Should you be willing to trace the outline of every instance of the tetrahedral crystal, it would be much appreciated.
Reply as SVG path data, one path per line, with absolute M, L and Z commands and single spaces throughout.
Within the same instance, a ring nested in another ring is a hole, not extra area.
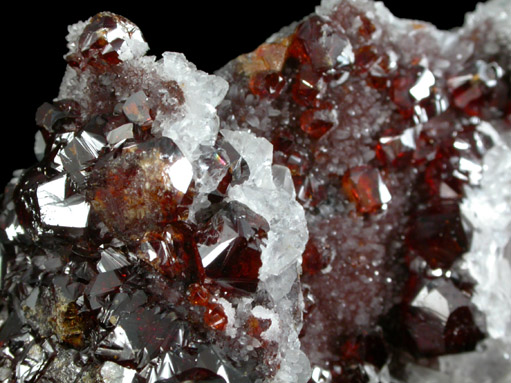
M 36 113 L 38 164 L 17 173 L 6 189 L 0 217 L 3 302 L 0 313 L 0 380 L 5 382 L 214 383 L 505 382 L 510 377 L 511 179 L 511 1 L 491 0 L 467 16 L 464 27 L 443 32 L 426 23 L 396 19 L 382 4 L 367 0 L 324 0 L 313 14 L 274 35 L 253 52 L 237 58 L 213 75 L 199 71 L 180 54 L 166 52 L 160 60 L 145 54 L 148 48 L 137 26 L 123 17 L 105 11 L 70 28 L 66 71 L 57 100 L 42 105 Z

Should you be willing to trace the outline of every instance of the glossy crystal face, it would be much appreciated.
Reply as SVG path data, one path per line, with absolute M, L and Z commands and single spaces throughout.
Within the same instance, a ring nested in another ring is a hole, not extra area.
M 483 7 L 460 29 L 449 33 L 420 22 L 392 19 L 380 5 L 360 0 L 324 1 L 315 13 L 281 31 L 251 53 L 236 58 L 212 76 L 198 70 L 180 54 L 166 52 L 160 60 L 145 55 L 148 48 L 138 27 L 123 17 L 106 11 L 70 28 L 68 66 L 58 98 L 37 109 L 36 164 L 16 176 L 6 189 L 0 216 L 1 303 L 0 308 L 0 380 L 26 382 L 181 383 L 319 383 L 420 382 L 461 376 L 449 367 L 467 356 L 470 383 L 506 373 L 499 347 L 506 346 L 506 305 L 510 218 L 509 139 L 511 128 L 511 94 L 509 49 L 504 36 L 508 14 L 497 0 Z M 480 366 L 477 361 L 486 352 L 499 357 Z

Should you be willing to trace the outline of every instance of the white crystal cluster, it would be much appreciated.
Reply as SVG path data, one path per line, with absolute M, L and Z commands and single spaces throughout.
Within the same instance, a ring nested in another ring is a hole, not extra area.
M 259 290 L 268 292 L 274 304 L 271 310 L 266 310 L 260 306 L 256 306 L 252 313 L 256 318 L 271 319 L 272 326 L 262 335 L 270 341 L 276 341 L 279 345 L 280 367 L 274 380 L 275 383 L 299 382 L 307 382 L 310 374 L 309 361 L 301 350 L 298 335 L 301 328 L 296 321 L 296 316 L 301 317 L 301 295 L 298 278 L 299 261 L 308 238 L 304 211 L 295 200 L 295 194 L 289 169 L 272 164 L 273 151 L 272 146 L 266 139 L 257 137 L 252 133 L 244 131 L 235 131 L 223 130 L 223 135 L 246 160 L 251 171 L 249 179 L 242 184 L 234 186 L 228 193 L 229 199 L 241 202 L 266 219 L 270 225 L 267 244 L 261 255 L 262 265 L 259 272 L 260 283 Z M 276 175 L 283 172 L 281 179 Z M 289 185 L 286 189 L 282 184 Z

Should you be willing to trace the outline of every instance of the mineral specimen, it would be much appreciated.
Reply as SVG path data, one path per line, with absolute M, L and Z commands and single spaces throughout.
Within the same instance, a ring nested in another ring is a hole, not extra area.
M 507 152 L 501 164 L 509 170 L 510 86 L 511 2 L 495 1 L 480 6 L 461 29 L 447 33 L 422 22 L 397 20 L 379 2 L 354 1 L 324 1 L 315 14 L 276 34 L 252 53 L 239 57 L 217 72 L 231 83 L 228 94 L 218 108 L 223 125 L 232 130 L 252 130 L 274 144 L 274 161 L 291 169 L 298 200 L 306 210 L 310 237 L 303 256 L 304 326 L 299 339 L 313 367 L 312 382 L 350 382 L 387 381 L 388 370 L 396 378 L 413 381 L 420 378 L 417 368 L 403 368 L 411 359 L 431 366 L 433 357 L 473 350 L 493 325 L 489 320 L 487 330 L 480 310 L 492 304 L 479 300 L 478 308 L 469 298 L 484 295 L 485 282 L 475 286 L 463 257 L 472 248 L 486 248 L 478 256 L 503 259 L 510 232 L 488 236 L 484 245 L 477 243 L 477 232 L 484 230 L 479 219 L 477 226 L 467 216 L 480 214 L 469 197 L 473 190 L 485 189 L 484 170 L 500 166 L 487 160 L 489 153 L 496 151 Z M 499 198 L 499 218 L 509 214 L 511 178 L 503 175 Z M 498 294 L 502 312 L 509 312 L 509 285 Z M 458 372 L 451 370 L 431 381 L 452 381 Z M 509 331 L 509 320 L 498 321 L 499 334 Z M 464 376 L 461 381 L 483 381 L 480 371 L 476 378 Z M 487 376 L 510 376 L 508 372 L 486 372 Z M 509 272 L 509 262 L 502 260 L 502 267 Z M 507 217 L 501 224 L 510 228 Z
M 4 296 L 0 336 L 2 381 L 181 382 L 185 381 L 250 382 L 258 380 L 305 381 L 308 375 L 306 358 L 299 346 L 301 304 L 298 280 L 299 261 L 307 239 L 304 212 L 294 197 L 290 172 L 282 166 L 272 166 L 272 147 L 267 141 L 247 132 L 220 131 L 216 107 L 229 88 L 225 80 L 199 71 L 180 54 L 167 52 L 161 60 L 144 55 L 148 48 L 138 28 L 124 17 L 105 12 L 70 28 L 68 66 L 57 101 L 40 106 L 35 120 L 40 128 L 36 146 L 39 163 L 19 174 L 7 188 L 1 219 L 3 255 L 7 270 L 1 282 Z
M 396 19 L 382 4 L 364 0 L 324 0 L 313 14 L 275 34 L 253 52 L 236 58 L 212 76 L 200 71 L 180 54 L 166 52 L 160 60 L 146 54 L 148 47 L 138 27 L 124 17 L 106 11 L 69 28 L 67 68 L 57 99 L 37 109 L 36 165 L 16 173 L 6 189 L 0 217 L 1 260 L 0 381 L 17 382 L 214 383 L 505 382 L 511 378 L 510 230 L 511 226 L 511 1 L 493 0 L 479 6 L 460 29 L 442 32 L 428 23 Z

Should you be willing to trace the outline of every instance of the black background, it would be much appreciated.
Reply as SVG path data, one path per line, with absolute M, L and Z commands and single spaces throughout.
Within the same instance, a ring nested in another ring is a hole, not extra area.
M 136 1 L 122 3 L 73 1 L 63 5 L 52 2 L 41 2 L 39 6 L 28 6 L 26 2 L 18 1 L 8 13 L 3 13 L 3 33 L 2 40 L 3 74 L 1 126 L 1 160 L 0 189 L 7 183 L 13 170 L 17 168 L 26 168 L 35 162 L 32 148 L 35 131 L 34 114 L 39 105 L 56 97 L 65 66 L 63 56 L 67 52 L 65 37 L 67 33 L 67 25 L 86 19 L 98 12 L 107 10 L 123 15 L 139 26 L 151 48 L 149 54 L 160 56 L 163 51 L 180 51 L 201 70 L 212 72 L 240 54 L 253 50 L 269 36 L 281 28 L 313 12 L 320 0 L 285 0 L 177 2 L 171 0 L 166 2 Z M 475 9 L 476 0 L 452 1 L 444 0 L 400 1 L 385 0 L 384 2 L 396 16 L 429 21 L 446 30 L 461 25 L 466 12 Z

